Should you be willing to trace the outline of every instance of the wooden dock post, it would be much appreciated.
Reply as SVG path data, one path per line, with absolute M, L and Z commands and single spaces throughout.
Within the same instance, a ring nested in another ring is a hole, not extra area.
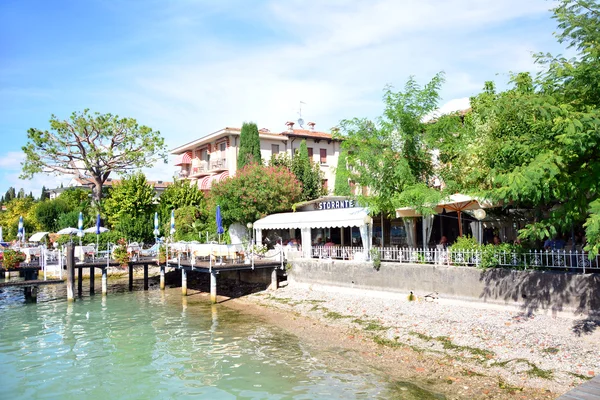
M 101 268 L 102 272 L 102 295 L 106 295 L 107 293 L 107 270 L 106 266 Z
M 160 288 L 161 290 L 165 290 L 165 269 L 166 269 L 165 265 L 160 265 Z
M 133 291 L 133 263 L 129 262 L 128 264 L 128 268 L 129 286 L 129 291 Z
M 90 296 L 95 295 L 95 269 L 94 267 L 90 267 Z
M 210 273 L 210 297 L 212 305 L 217 303 L 217 279 L 216 275 L 217 275 L 216 271 L 212 270 Z
M 184 268 L 181 269 L 182 275 L 182 294 L 183 296 L 187 296 L 187 270 Z
M 271 273 L 271 283 L 269 289 L 272 290 L 276 290 L 278 287 L 278 281 L 277 272 L 277 268 L 273 268 L 272 272 Z
M 144 264 L 143 269 L 144 267 L 144 290 L 148 290 L 149 285 L 148 284 L 148 264 Z
M 75 281 L 74 272 L 74 248 L 72 243 L 68 243 L 66 250 L 67 280 L 67 298 L 70 302 L 75 300 L 74 296 L 74 292 L 75 288 L 74 285 Z
M 78 279 L 77 283 L 78 293 L 78 297 L 82 297 L 82 289 L 83 273 L 83 269 L 84 268 L 81 267 L 77 268 L 77 279 Z

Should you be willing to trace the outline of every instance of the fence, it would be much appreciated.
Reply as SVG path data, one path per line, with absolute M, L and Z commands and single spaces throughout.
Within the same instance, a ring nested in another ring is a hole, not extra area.
M 426 249 L 420 248 L 382 247 L 375 247 L 371 250 L 377 252 L 381 261 L 389 262 L 435 264 L 440 265 L 479 266 L 481 265 L 507 267 L 523 269 L 558 269 L 584 273 L 591 269 L 600 269 L 600 257 L 596 256 L 590 259 L 588 253 L 581 251 L 553 250 L 549 251 L 537 250 L 514 252 L 501 251 L 459 250 L 432 248 Z M 327 258 L 348 260 L 364 258 L 363 248 L 347 246 L 317 246 L 312 248 L 312 258 Z

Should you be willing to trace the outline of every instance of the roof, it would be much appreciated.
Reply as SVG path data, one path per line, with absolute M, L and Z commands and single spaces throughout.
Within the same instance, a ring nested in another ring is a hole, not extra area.
M 316 211 L 294 212 L 275 214 L 270 215 L 257 221 L 253 225 L 255 229 L 290 229 L 313 228 L 359 227 L 366 225 L 370 222 L 369 214 L 367 209 L 362 207 L 334 209 L 324 211 Z
M 331 133 L 317 131 L 305 129 L 300 129 L 286 130 L 278 133 L 276 132 L 272 132 L 265 128 L 261 128 L 259 131 L 259 137 L 263 139 L 267 139 L 286 140 L 290 138 L 305 138 L 317 140 L 334 140 L 338 141 L 341 139 L 333 138 Z M 171 150 L 171 154 L 175 155 L 179 155 L 205 144 L 210 143 L 222 137 L 233 135 L 239 136 L 241 132 L 241 128 L 233 127 L 226 127 L 219 130 L 187 143 Z
M 147 181 L 148 184 L 156 188 L 165 188 L 174 183 L 173 182 L 165 181 Z M 75 180 L 83 186 L 93 186 L 94 182 L 88 178 L 75 178 Z M 119 179 L 115 179 L 109 178 L 104 182 L 103 186 L 112 186 L 120 183 L 122 181 Z M 67 189 L 69 188 L 64 188 Z

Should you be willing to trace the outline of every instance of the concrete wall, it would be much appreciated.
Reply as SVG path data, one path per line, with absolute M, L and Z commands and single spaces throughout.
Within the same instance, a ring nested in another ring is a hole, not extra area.
M 422 264 L 382 263 L 379 272 L 373 268 L 372 263 L 335 260 L 313 260 L 301 259 L 292 261 L 292 269 L 288 273 L 289 279 L 293 282 L 309 283 L 405 293 L 411 291 L 418 296 L 423 296 L 436 291 L 440 298 L 448 298 L 519 306 L 527 312 L 546 311 L 564 311 L 580 314 L 600 313 L 600 274 L 576 274 L 554 271 L 517 271 L 505 269 L 491 269 L 485 271 L 470 267 L 441 266 Z

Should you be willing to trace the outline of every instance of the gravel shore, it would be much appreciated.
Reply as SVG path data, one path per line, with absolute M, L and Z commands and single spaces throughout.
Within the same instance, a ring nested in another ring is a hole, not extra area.
M 507 398 L 519 393 L 518 398 L 552 398 L 589 379 L 600 372 L 600 321 L 591 318 L 535 314 L 528 315 L 514 308 L 475 303 L 453 301 L 437 298 L 437 294 L 409 300 L 408 296 L 383 292 L 297 284 L 292 284 L 272 292 L 264 292 L 248 296 L 244 301 L 276 309 L 290 315 L 308 318 L 339 330 L 351 340 L 357 334 L 362 336 L 359 347 L 370 341 L 388 352 L 409 352 L 422 362 L 409 367 L 425 374 L 433 370 L 427 366 L 435 364 L 435 371 L 443 374 L 461 371 L 488 381 L 495 381 L 500 389 L 507 389 Z M 485 389 L 483 384 L 478 395 L 464 393 L 455 398 L 505 398 L 497 394 L 505 392 Z M 450 383 L 463 379 L 451 376 L 443 378 Z M 393 360 L 412 359 L 396 354 Z M 441 372 L 437 371 L 442 367 L 451 367 Z

